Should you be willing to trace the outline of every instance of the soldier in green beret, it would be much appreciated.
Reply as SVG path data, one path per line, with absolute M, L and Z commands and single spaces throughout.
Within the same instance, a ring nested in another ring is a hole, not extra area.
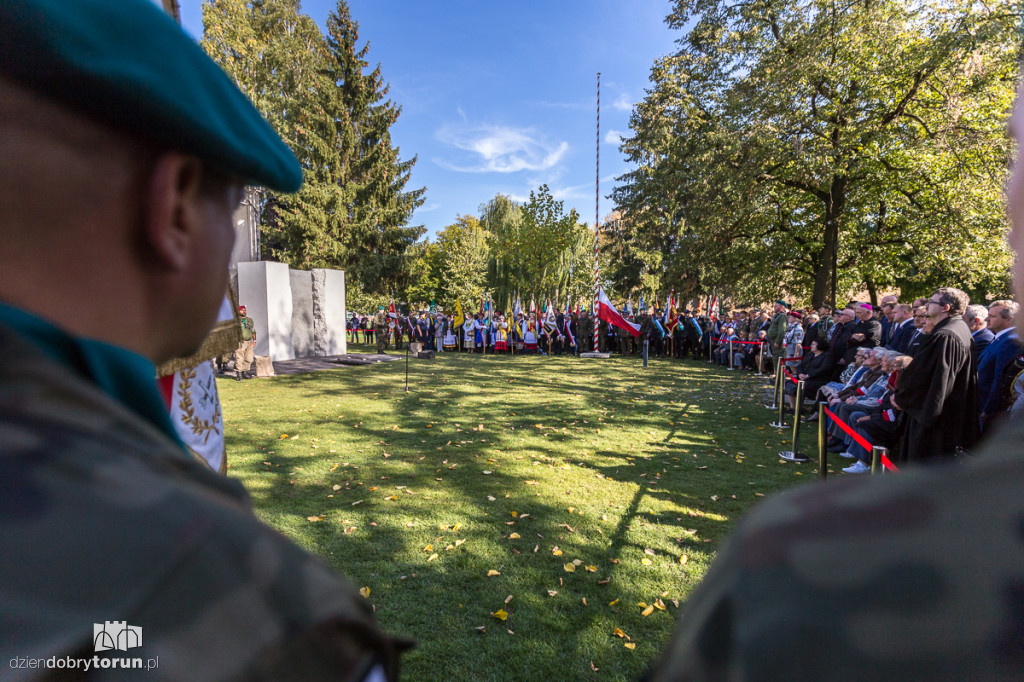
M 192 458 L 177 436 L 155 382 L 155 364 L 196 351 L 216 320 L 227 286 L 227 267 L 234 236 L 232 217 L 247 183 L 295 192 L 302 182 L 302 169 L 291 152 L 230 80 L 152 0 L 6 0 L 0 4 L 0 274 L 0 543 L 5 559 L 0 562 L 0 665 L 19 668 L 18 661 L 60 660 L 75 670 L 46 671 L 51 675 L 101 678 L 86 667 L 117 654 L 159 663 L 155 676 L 164 679 L 396 679 L 399 643 L 379 629 L 369 601 L 335 571 L 256 519 L 244 487 Z M 125 653 L 96 638 L 114 627 L 134 635 Z M 30 676 L 17 669 L 0 673 L 6 680 Z

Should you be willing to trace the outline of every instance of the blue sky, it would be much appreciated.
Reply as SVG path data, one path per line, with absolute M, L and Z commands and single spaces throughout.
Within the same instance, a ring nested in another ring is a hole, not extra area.
M 426 226 L 430 237 L 461 214 L 478 215 L 479 206 L 501 192 L 521 201 L 543 183 L 591 225 L 595 219 L 596 74 L 601 71 L 600 217 L 614 208 L 607 196 L 613 190 L 614 178 L 629 169 L 618 149 L 618 136 L 627 134 L 631 107 L 643 97 L 653 60 L 672 51 L 677 36 L 662 21 L 671 8 L 666 0 L 562 0 L 506 2 L 451 0 L 432 2 L 400 0 L 349 0 L 352 16 L 359 24 L 361 42 L 370 41 L 369 62 L 381 64 L 383 77 L 391 86 L 390 96 L 403 110 L 391 133 L 404 158 L 418 156 L 409 187 L 426 187 L 426 202 L 415 212 L 412 223 Z M 202 31 L 201 0 L 180 0 L 183 28 L 198 38 Z M 337 3 L 330 0 L 304 0 L 302 9 L 323 27 L 327 14 Z

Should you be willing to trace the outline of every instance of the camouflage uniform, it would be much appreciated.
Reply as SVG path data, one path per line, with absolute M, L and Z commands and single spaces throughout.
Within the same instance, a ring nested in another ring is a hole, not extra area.
M 379 312 L 374 315 L 373 320 L 378 354 L 383 354 L 387 346 L 387 337 L 388 329 L 386 325 L 385 317 L 383 312 Z
M 771 344 L 773 357 L 779 358 L 783 356 L 783 347 L 785 343 L 785 338 L 788 327 L 788 318 L 787 311 L 783 310 L 775 314 L 767 331 L 767 338 Z
M 655 680 L 854 680 L 945 681 L 1024 680 L 1024 419 L 1017 419 L 993 435 L 976 457 L 958 467 L 906 469 L 891 476 L 849 479 L 805 487 L 767 501 L 740 524 L 685 607 L 679 626 L 650 679 Z
M 309 678 L 361 679 L 373 665 L 382 664 L 393 677 L 396 673 L 398 644 L 378 630 L 369 602 L 330 568 L 257 520 L 251 511 L 248 495 L 238 482 L 218 475 L 187 455 L 161 428 L 49 357 L 0 324 L 0 546 L 8 560 L 0 562 L 0 613 L 4 614 L 0 656 L 6 676 L 25 677 L 26 672 L 8 669 L 12 658 L 93 657 L 93 624 L 119 620 L 143 628 L 143 645 L 122 655 L 158 659 L 160 679 Z

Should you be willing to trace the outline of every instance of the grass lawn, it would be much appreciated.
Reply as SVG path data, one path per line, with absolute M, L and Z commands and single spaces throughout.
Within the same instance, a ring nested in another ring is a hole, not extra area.
M 248 487 L 260 517 L 364 587 L 384 629 L 418 641 L 402 660 L 405 680 L 519 680 L 634 679 L 659 654 L 685 601 L 738 517 L 765 495 L 815 478 L 813 464 L 783 464 L 776 456 L 791 434 L 766 427 L 772 416 L 762 405 L 764 380 L 695 361 L 653 360 L 645 371 L 637 357 L 602 360 L 439 354 L 436 360 L 409 362 L 409 393 L 404 390 L 405 361 L 243 382 L 220 380 L 231 475 Z M 804 448 L 811 449 L 815 429 L 805 429 Z

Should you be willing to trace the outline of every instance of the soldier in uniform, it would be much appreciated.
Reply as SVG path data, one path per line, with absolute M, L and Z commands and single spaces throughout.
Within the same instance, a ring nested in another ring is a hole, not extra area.
M 785 338 L 788 327 L 788 304 L 781 300 L 777 300 L 774 305 L 774 315 L 767 332 L 767 338 L 771 344 L 773 357 L 779 358 L 784 356 L 784 352 Z
M 388 343 L 388 328 L 385 310 L 384 306 L 380 306 L 374 316 L 372 322 L 376 339 L 377 349 L 377 354 L 384 354 Z
M 292 193 L 302 184 L 302 167 L 254 107 L 199 46 L 150 0 L 18 0 L 0 4 L 0 203 L 3 207 L 0 290 L 0 531 L 0 593 L 2 678 L 19 679 L 45 671 L 6 670 L 13 659 L 73 661 L 76 670 L 46 670 L 47 675 L 106 678 L 83 667 L 109 655 L 94 645 L 94 625 L 115 622 L 143 629 L 142 643 L 126 655 L 159 662 L 154 675 L 163 679 L 396 679 L 399 644 L 378 627 L 369 601 L 328 566 L 257 520 L 244 487 L 189 456 L 175 431 L 154 380 L 155 365 L 198 349 L 215 321 L 227 286 L 227 267 L 234 236 L 232 216 L 248 183 Z
M 965 463 L 946 467 L 908 466 L 892 476 L 851 478 L 793 490 L 764 503 L 742 521 L 683 610 L 678 629 L 648 678 L 656 682 L 671 680 L 899 680 L 903 681 L 1024 680 L 1024 536 L 1021 525 L 1024 509 L 1024 414 L 1007 418 Z M 1016 250 L 1015 285 L 1018 300 L 1024 300 L 1024 156 L 1018 157 L 1007 189 L 1011 245 Z M 1009 126 L 1020 148 L 1024 127 L 1023 88 Z M 1016 324 L 1024 334 L 1024 315 Z
M 247 310 L 243 304 L 238 307 L 241 330 L 241 338 L 238 347 L 234 353 L 236 380 L 240 381 L 244 378 L 253 378 L 254 374 L 249 370 L 255 358 L 253 352 L 256 341 L 256 331 L 254 321 L 246 315 Z

